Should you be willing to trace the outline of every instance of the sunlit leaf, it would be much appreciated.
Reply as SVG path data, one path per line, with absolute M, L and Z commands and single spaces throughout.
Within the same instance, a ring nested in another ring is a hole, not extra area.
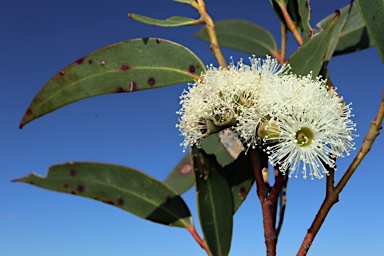
M 233 205 L 231 189 L 229 184 L 222 174 L 222 167 L 215 161 L 214 156 L 206 155 L 203 150 L 200 150 L 195 147 L 192 147 L 192 156 L 195 173 L 196 186 L 198 206 L 200 223 L 208 246 L 213 255 L 218 256 L 227 256 L 229 252 L 231 244 L 233 221 Z
M 111 93 L 130 92 L 141 90 L 156 88 L 179 83 L 190 82 L 198 78 L 202 71 L 205 70 L 205 66 L 202 62 L 195 54 L 185 47 L 176 43 L 167 40 L 156 38 L 141 38 L 115 44 L 102 48 L 83 57 L 63 69 L 50 80 L 35 97 L 26 112 L 19 126 L 22 127 L 27 123 L 41 116 L 73 102 L 94 96 Z
M 14 180 L 15 181 L 28 183 L 42 188 L 90 198 L 118 207 L 137 216 L 148 220 L 167 225 L 190 228 L 193 224 L 192 218 L 189 209 L 181 198 L 171 189 L 163 183 L 150 177 L 147 175 L 132 168 L 116 165 L 86 162 L 76 162 L 57 165 L 50 167 L 47 177 L 43 177 L 33 174 Z
M 340 9 L 340 13 L 341 13 L 339 21 L 332 35 L 330 45 L 328 49 L 325 61 L 329 61 L 332 55 L 335 56 L 345 54 L 352 52 L 362 50 L 374 46 L 374 42 L 370 36 L 356 4 L 353 4 L 350 10 L 350 4 Z M 320 21 L 317 25 L 320 29 L 323 29 L 330 23 L 334 16 L 334 13 Z
M 215 23 L 217 35 L 220 46 L 231 48 L 243 52 L 251 54 L 258 56 L 273 55 L 277 50 L 276 42 L 270 32 L 259 26 L 253 23 L 243 20 L 223 20 Z M 210 42 L 209 38 L 205 30 L 201 29 L 194 35 L 207 42 Z
M 202 24 L 202 22 L 191 18 L 182 17 L 178 16 L 173 16 L 164 20 L 156 19 L 149 17 L 137 14 L 128 14 L 128 16 L 132 19 L 137 21 L 140 22 L 151 25 L 165 27 L 171 27 L 188 26 L 193 25 Z
M 181 195 L 182 194 L 191 188 L 194 184 L 194 180 L 193 169 L 191 163 L 191 158 L 190 153 L 187 153 L 180 161 L 171 172 L 167 177 L 164 182 L 167 185 L 174 190 L 177 194 Z
M 317 77 L 323 65 L 324 57 L 325 57 L 330 40 L 333 30 L 341 13 L 337 12 L 336 15 L 329 25 L 325 29 L 314 36 L 314 37 L 301 47 L 293 54 L 291 56 L 288 61 L 292 69 L 292 72 L 298 75 L 308 75 L 311 71 L 313 77 Z
M 367 27 L 370 35 L 373 39 L 378 50 L 381 56 L 382 61 L 384 62 L 384 35 L 383 31 L 384 17 L 384 0 L 373 0 L 367 1 L 357 0 L 357 2 L 361 15 L 364 20 Z
M 233 162 L 236 158 L 232 157 L 231 155 L 226 149 L 220 141 L 220 137 L 219 133 L 215 133 L 215 134 L 210 135 L 206 138 L 202 140 L 201 145 L 202 149 L 208 154 L 214 154 L 216 158 L 216 161 L 223 167 Z

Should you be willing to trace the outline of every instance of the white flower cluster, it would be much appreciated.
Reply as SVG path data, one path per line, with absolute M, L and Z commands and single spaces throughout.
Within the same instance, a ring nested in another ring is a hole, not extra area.
M 181 145 L 185 148 L 191 145 L 199 146 L 201 140 L 211 134 L 227 128 L 231 128 L 247 148 L 261 146 L 267 153 L 271 164 L 277 167 L 284 174 L 289 170 L 289 176 L 296 175 L 301 165 L 303 177 L 307 179 L 307 169 L 311 178 L 321 178 L 328 173 L 327 166 L 335 168 L 335 159 L 349 153 L 354 146 L 353 142 L 355 125 L 350 119 L 352 115 L 350 105 L 346 105 L 334 90 L 327 87 L 324 81 L 319 78 L 313 80 L 311 75 L 300 77 L 288 72 L 290 66 L 280 66 L 276 60 L 267 56 L 265 61 L 254 57 L 250 58 L 250 66 L 243 64 L 241 60 L 237 65 L 231 64 L 227 69 L 215 68 L 211 65 L 196 83 L 192 84 L 180 97 L 181 109 L 177 112 L 180 116 L 180 124 L 176 125 L 184 137 L 184 141 Z

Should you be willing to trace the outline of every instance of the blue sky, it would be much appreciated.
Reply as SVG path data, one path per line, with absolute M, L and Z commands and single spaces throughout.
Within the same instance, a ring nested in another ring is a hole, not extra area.
M 126 17 L 129 12 L 161 18 L 177 15 L 198 18 L 195 10 L 189 6 L 169 1 L 142 0 L 88 1 L 16 1 L 4 0 L 0 12 L 1 36 L 0 49 L 0 106 L 0 161 L 0 255 L 14 256 L 115 255 L 205 255 L 185 229 L 168 227 L 143 220 L 131 214 L 97 201 L 49 191 L 21 183 L 10 183 L 12 179 L 34 172 L 45 175 L 50 165 L 72 161 L 96 161 L 127 165 L 141 170 L 162 181 L 183 155 L 182 148 L 178 146 L 182 140 L 176 127 L 179 96 L 186 84 L 128 94 L 112 94 L 80 101 L 45 116 L 19 129 L 19 123 L 29 103 L 46 82 L 62 68 L 90 52 L 110 44 L 140 37 L 160 37 L 181 43 L 192 50 L 207 64 L 216 62 L 207 45 L 191 35 L 203 26 L 165 29 L 138 23 Z M 340 196 L 340 202 L 335 205 L 312 246 L 309 255 L 380 255 L 384 249 L 382 231 L 384 210 L 381 187 L 384 174 L 381 162 L 384 150 L 383 137 L 379 137 L 370 152 Z M 376 49 L 373 48 L 332 59 L 329 67 L 331 78 L 346 102 L 352 102 L 359 135 L 355 142 L 359 146 L 369 126 L 369 122 L 375 117 L 383 88 L 383 65 Z M 324 197 L 325 179 L 312 181 L 293 178 L 289 184 L 287 212 L 278 247 L 278 255 L 294 255 L 298 248 Z M 263 255 L 265 251 L 260 205 L 253 189 L 248 198 L 235 216 L 233 240 L 230 255 Z M 242 18 L 256 23 L 270 30 L 279 43 L 279 23 L 268 1 L 207 1 L 208 8 L 214 19 Z M 349 1 L 327 1 L 312 1 L 312 25 L 335 10 L 347 5 Z M 183 196 L 190 208 L 198 228 L 198 222 L 194 191 L 190 190 Z M 352 157 L 339 160 L 335 179 L 340 178 L 351 161 Z M 229 61 L 231 56 L 236 60 L 250 56 L 224 48 L 225 58 Z M 291 54 L 297 46 L 290 35 L 288 49 Z

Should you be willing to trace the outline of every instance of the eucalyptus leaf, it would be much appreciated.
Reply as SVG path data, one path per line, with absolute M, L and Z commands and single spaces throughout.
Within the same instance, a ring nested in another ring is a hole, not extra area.
M 273 55 L 277 52 L 277 48 L 276 43 L 271 33 L 262 27 L 248 21 L 242 20 L 223 20 L 215 23 L 217 35 L 220 46 L 226 47 L 244 52 L 258 56 Z M 209 38 L 205 30 L 202 29 L 195 33 L 195 36 L 207 42 L 210 42 Z
M 340 9 L 340 20 L 337 25 L 332 35 L 329 49 L 328 49 L 325 61 L 330 61 L 331 56 L 335 56 L 349 53 L 365 49 L 374 46 L 373 40 L 370 36 L 356 4 L 348 5 Z M 326 25 L 330 23 L 334 16 L 334 13 L 329 15 L 325 18 L 320 21 L 316 26 L 321 29 L 325 29 Z
M 199 215 L 200 223 L 204 234 L 205 240 L 213 256 L 227 256 L 230 250 L 233 224 L 233 203 L 230 185 L 223 175 L 222 168 L 215 160 L 214 156 L 207 155 L 204 151 L 192 146 L 192 159 L 195 172 L 195 178 Z
M 194 181 L 193 168 L 191 164 L 191 158 L 190 153 L 187 153 L 179 162 L 167 177 L 164 182 L 167 185 L 174 190 L 177 194 L 181 195 L 182 194 L 188 190 L 194 185 Z
M 238 210 L 246 198 L 249 192 L 253 185 L 254 181 L 254 173 L 252 167 L 251 161 L 249 156 L 242 153 L 236 160 L 224 168 L 226 176 L 225 176 L 231 188 L 232 195 L 233 201 L 234 213 Z
M 128 14 L 129 17 L 134 20 L 147 24 L 155 26 L 167 27 L 171 27 L 188 26 L 193 25 L 202 24 L 202 22 L 191 18 L 177 16 L 173 16 L 168 18 L 164 20 L 156 19 L 149 17 L 137 14 Z
M 131 92 L 162 87 L 170 85 L 193 81 L 194 79 L 198 79 L 201 72 L 205 70 L 205 66 L 201 60 L 191 51 L 182 45 L 166 40 L 157 38 L 140 38 L 124 42 L 115 44 L 102 48 L 79 59 L 62 70 L 48 81 L 48 82 L 35 97 L 26 112 L 20 124 L 20 128 L 29 122 L 39 117 L 71 103 L 83 99 L 91 97 L 110 93 Z
M 336 11 L 336 16 L 325 29 L 317 34 L 310 40 L 296 51 L 296 52 L 292 54 L 288 61 L 292 69 L 292 72 L 298 75 L 307 75 L 312 71 L 312 78 L 317 77 L 322 68 L 324 59 L 327 51 L 332 33 L 334 28 L 337 23 L 340 13 Z
M 361 15 L 364 20 L 367 27 L 370 35 L 373 39 L 378 50 L 381 56 L 382 61 L 384 62 L 384 35 L 383 31 L 384 17 L 384 0 L 373 0 L 367 1 L 357 0 L 357 2 Z
M 270 2 L 275 12 L 279 18 L 281 22 L 287 26 L 284 16 L 281 10 L 281 6 L 285 7 L 287 10 L 291 18 L 296 25 L 300 31 L 303 31 L 302 21 L 299 14 L 298 5 L 298 0 L 270 0 Z
M 310 24 L 310 13 L 311 9 L 310 8 L 309 1 L 307 0 L 297 0 L 298 7 L 298 11 L 301 18 L 303 30 L 304 30 L 303 37 L 304 44 L 309 41 L 312 36 L 313 36 L 314 32 Z
M 189 210 L 184 201 L 173 190 L 163 183 L 137 170 L 123 166 L 108 164 L 85 162 L 76 162 L 57 165 L 50 167 L 47 177 L 43 177 L 33 174 L 14 180 L 18 182 L 23 182 L 54 191 L 91 198 L 114 206 L 122 209 L 142 218 L 159 223 L 172 226 L 190 228 L 193 226 L 192 218 Z
M 210 135 L 206 138 L 202 140 L 201 145 L 202 149 L 208 154 L 212 155 L 212 154 L 216 156 L 216 161 L 223 167 L 233 162 L 236 158 L 233 158 L 231 155 L 223 145 L 220 141 L 220 135 L 219 133 L 215 133 Z

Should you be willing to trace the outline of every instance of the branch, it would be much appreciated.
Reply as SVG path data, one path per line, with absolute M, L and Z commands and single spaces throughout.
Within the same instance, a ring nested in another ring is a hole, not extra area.
M 277 237 L 275 227 L 276 220 L 275 207 L 279 193 L 283 185 L 284 175 L 279 172 L 276 179 L 274 186 L 270 189 L 268 185 L 264 181 L 262 173 L 262 168 L 265 168 L 266 166 L 261 166 L 260 162 L 260 150 L 250 149 L 249 153 L 251 158 L 252 163 L 252 167 L 254 172 L 257 190 L 257 194 L 261 202 L 263 219 L 265 244 L 266 246 L 267 256 L 276 256 L 276 251 Z M 265 165 L 265 162 L 267 161 L 263 161 Z
M 206 9 L 206 4 L 205 6 L 204 0 L 196 0 L 198 4 L 197 8 L 201 17 L 206 24 L 205 29 L 210 39 L 211 44 L 210 48 L 213 53 L 215 56 L 220 66 L 221 67 L 225 69 L 227 68 L 227 65 L 219 45 L 216 33 L 216 28 L 214 23 L 212 19 L 208 13 Z
M 303 44 L 303 38 L 297 26 L 290 16 L 286 7 L 284 4 L 279 4 L 279 6 L 281 10 L 287 25 L 287 27 L 291 33 L 292 33 L 299 45 L 300 46 L 304 45 Z

